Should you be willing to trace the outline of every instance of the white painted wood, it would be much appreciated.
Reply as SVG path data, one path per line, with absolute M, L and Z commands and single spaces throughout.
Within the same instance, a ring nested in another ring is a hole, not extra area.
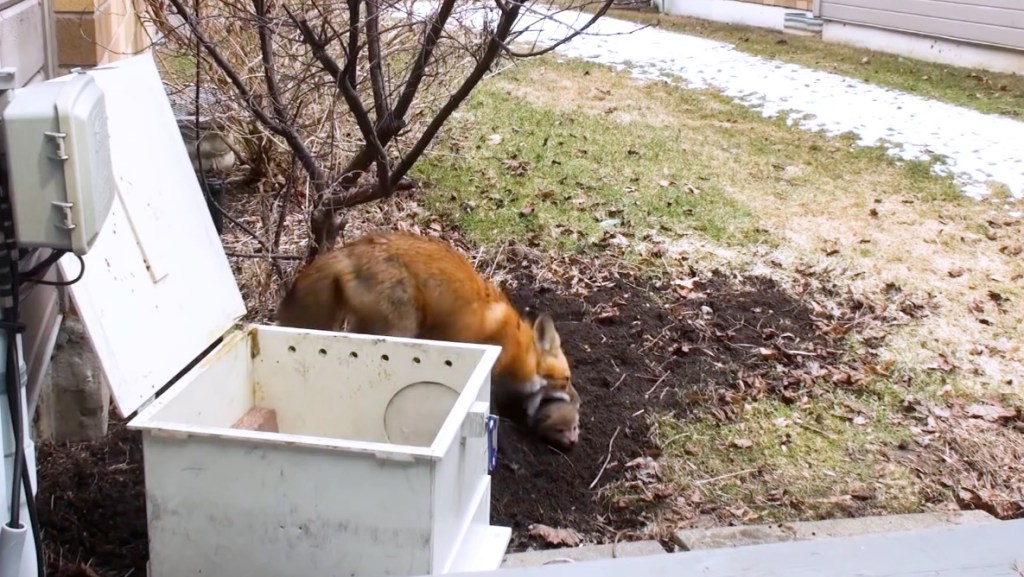
M 1018 520 L 851 537 L 780 543 L 551 565 L 544 566 L 501 569 L 500 577 L 619 577 L 632 576 L 774 577 L 1020 577 L 1019 567 L 1024 566 L 1024 519 Z M 460 577 L 494 577 L 494 572 L 465 572 Z
M 223 334 L 245 313 L 244 305 L 180 135 L 152 56 L 147 53 L 89 71 L 105 94 L 108 113 L 112 161 L 119 191 L 107 221 L 92 249 L 84 258 L 87 269 L 83 279 L 68 289 L 102 363 L 120 413 L 129 416 Z M 65 278 L 74 278 L 80 272 L 79 262 L 70 254 L 59 260 Z
M 252 325 L 228 338 L 128 424 L 143 433 L 152 577 L 207 574 L 270 577 L 329 573 L 357 577 L 448 573 L 451 567 L 498 568 L 512 532 L 489 526 L 490 492 L 486 436 L 461 434 L 475 429 L 466 425 L 490 399 L 490 371 L 501 349 L 495 347 Z M 387 442 L 384 425 L 392 401 L 408 384 L 429 380 L 450 388 L 456 395 L 423 396 L 423 412 L 445 412 L 437 428 L 405 445 Z M 276 410 L 280 432 L 261 432 L 228 428 L 254 405 Z

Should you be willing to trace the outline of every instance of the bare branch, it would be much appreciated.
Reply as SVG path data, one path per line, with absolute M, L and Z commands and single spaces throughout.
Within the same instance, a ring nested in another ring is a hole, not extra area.
M 286 7 L 286 11 L 301 33 L 305 41 L 311 48 L 314 56 L 329 75 L 334 79 L 336 87 L 341 93 L 354 117 L 364 138 L 374 152 L 377 161 L 378 171 L 378 185 L 387 187 L 391 180 L 384 180 L 388 175 L 387 154 L 378 138 L 372 122 L 355 88 L 350 82 L 348 77 L 338 63 L 326 52 L 326 42 L 315 33 L 305 18 L 298 18 Z
M 361 0 L 348 0 L 349 14 L 349 45 L 347 53 L 347 58 L 345 70 L 348 80 L 350 86 L 355 87 L 357 84 L 357 75 L 359 44 L 359 25 L 358 27 Z
M 425 72 L 455 6 L 457 0 L 443 0 L 439 9 L 433 18 L 424 37 L 415 61 L 393 111 L 393 117 L 380 126 L 377 135 L 380 143 L 386 144 L 395 137 L 405 122 L 405 117 L 420 87 Z M 371 162 L 370 147 L 363 147 L 353 158 L 343 171 L 347 175 L 365 171 Z M 342 185 L 349 184 L 343 177 Z
M 476 86 L 490 68 L 502 49 L 518 17 L 522 4 L 516 0 L 509 0 L 490 39 L 483 54 L 457 91 L 453 94 L 424 130 L 419 139 L 394 170 L 391 176 L 394 182 L 402 178 L 412 167 L 429 145 L 444 123 Z
M 236 89 L 254 117 L 268 129 L 285 139 L 296 155 L 314 183 L 322 183 L 325 179 L 325 174 L 296 133 L 293 126 L 283 125 L 271 119 L 262 108 L 258 106 L 252 93 L 244 83 L 239 75 L 227 61 L 214 44 L 208 40 L 201 30 L 195 15 L 189 13 L 185 8 L 181 0 L 168 0 L 188 25 L 200 44 L 222 72 Z
M 516 52 L 512 50 L 507 46 L 503 47 L 507 54 L 513 57 L 520 58 L 525 58 L 539 56 L 551 52 L 580 35 L 598 21 L 612 6 L 615 0 L 603 0 L 601 7 L 596 12 L 588 22 L 578 29 L 549 46 L 540 50 L 529 52 Z
M 366 22 L 366 32 L 370 75 L 374 99 L 378 131 L 383 122 L 390 122 L 391 112 L 386 100 L 383 75 L 383 57 L 380 49 L 379 8 L 379 0 L 366 0 L 369 10 Z
M 324 209 L 336 211 L 356 206 L 384 198 L 394 192 L 412 190 L 420 185 L 414 180 L 407 178 L 402 178 L 390 187 L 390 192 L 386 194 L 381 191 L 385 190 L 377 184 L 365 185 L 344 193 L 335 194 L 325 198 L 323 204 Z

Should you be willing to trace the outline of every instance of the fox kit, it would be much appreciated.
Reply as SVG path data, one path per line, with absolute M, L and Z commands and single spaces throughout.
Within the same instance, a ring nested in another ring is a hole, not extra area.
M 562 392 L 578 406 L 579 397 L 572 385 L 569 364 L 561 348 L 560 339 L 550 315 L 542 314 L 531 325 L 522 318 L 499 288 L 482 277 L 462 255 L 442 241 L 405 232 L 378 232 L 368 234 L 314 260 L 299 273 L 280 304 L 277 314 L 279 325 L 317 330 L 338 330 L 347 321 L 349 331 L 358 333 L 497 345 L 503 347 L 492 372 L 493 386 L 522 396 L 524 400 L 544 387 L 554 392 Z
M 561 390 L 548 390 L 543 388 L 530 396 L 527 402 L 526 412 L 528 426 L 537 436 L 550 445 L 565 451 L 570 451 L 577 444 L 579 433 L 579 402 L 573 402 L 568 393 Z

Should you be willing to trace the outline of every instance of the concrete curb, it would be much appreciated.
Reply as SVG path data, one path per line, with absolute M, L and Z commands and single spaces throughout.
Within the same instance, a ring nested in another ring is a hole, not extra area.
M 735 547 L 778 542 L 854 536 L 875 533 L 917 530 L 934 527 L 992 522 L 998 520 L 984 511 L 956 511 L 884 516 L 875 516 L 817 521 L 762 525 L 740 526 L 682 530 L 675 534 L 674 541 L 683 551 Z
M 502 569 L 587 561 L 627 557 L 635 557 L 667 553 L 658 541 L 648 540 L 649 541 L 623 542 L 614 544 L 592 545 L 577 547 L 529 551 L 507 554 L 501 566 Z

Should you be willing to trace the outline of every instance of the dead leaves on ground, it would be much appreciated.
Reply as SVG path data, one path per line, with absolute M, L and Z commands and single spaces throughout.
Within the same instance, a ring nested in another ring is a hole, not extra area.
M 540 538 L 548 544 L 556 547 L 561 546 L 575 547 L 579 545 L 583 539 L 582 535 L 576 530 L 569 528 L 555 528 L 541 524 L 534 524 L 529 527 L 528 534 L 531 536 Z
M 1000 405 L 988 404 L 972 404 L 965 408 L 965 412 L 968 416 L 982 419 L 988 422 L 996 422 L 1020 417 L 1020 411 L 1016 409 L 1008 409 Z
M 959 508 L 983 510 L 1001 519 L 1024 517 L 1024 421 L 1020 408 L 1010 408 L 995 402 L 961 405 L 954 399 L 943 405 L 930 405 L 909 397 L 904 403 L 904 415 L 919 448 L 932 447 L 929 451 L 911 449 L 894 455 L 893 459 L 910 464 L 924 483 L 938 486 L 941 492 L 949 491 Z

